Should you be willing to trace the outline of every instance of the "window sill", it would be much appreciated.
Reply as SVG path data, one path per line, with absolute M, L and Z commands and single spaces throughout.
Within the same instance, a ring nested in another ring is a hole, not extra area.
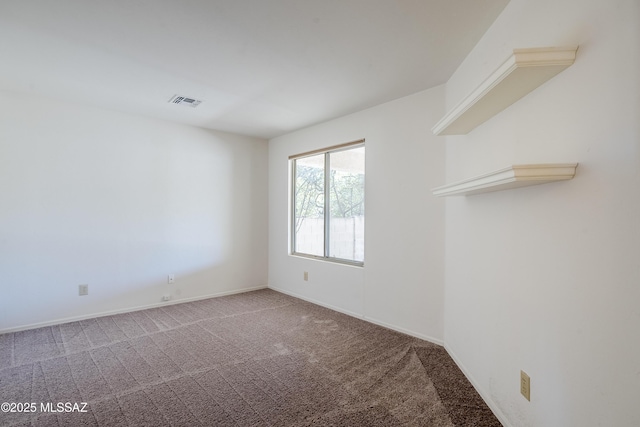
M 330 258 L 310 255 L 298 253 L 289 253 L 289 256 L 299 258 L 335 264 L 353 267 L 362 268 L 364 267 L 364 262 L 352 261 L 334 258 Z

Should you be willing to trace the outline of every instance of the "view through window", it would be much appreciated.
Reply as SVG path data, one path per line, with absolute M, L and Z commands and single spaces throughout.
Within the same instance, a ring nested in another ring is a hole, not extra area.
M 315 257 L 363 266 L 364 260 L 365 150 L 364 141 L 355 142 L 292 157 L 293 196 L 292 217 L 292 254 Z

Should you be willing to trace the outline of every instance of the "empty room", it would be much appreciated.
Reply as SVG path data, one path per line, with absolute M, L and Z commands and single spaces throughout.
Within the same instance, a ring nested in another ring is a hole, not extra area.
M 39 426 L 389 426 L 630 427 L 640 425 L 640 4 L 637 0 L 57 0 L 0 1 L 0 426 Z

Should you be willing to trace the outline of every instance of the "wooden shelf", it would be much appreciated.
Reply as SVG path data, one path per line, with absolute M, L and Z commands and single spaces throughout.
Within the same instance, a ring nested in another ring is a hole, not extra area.
M 542 184 L 551 182 L 571 179 L 575 176 L 575 172 L 578 165 L 577 163 L 564 163 L 560 164 L 536 164 L 514 165 L 469 179 L 446 185 L 432 189 L 433 194 L 437 196 L 454 196 L 471 195 L 489 192 L 498 191 L 527 186 Z
M 577 51 L 577 47 L 562 47 L 519 49 L 515 49 L 510 57 L 492 74 L 471 93 L 459 103 L 432 128 L 433 133 L 437 135 L 455 135 L 466 134 L 482 123 L 489 119 L 568 67 L 574 62 Z

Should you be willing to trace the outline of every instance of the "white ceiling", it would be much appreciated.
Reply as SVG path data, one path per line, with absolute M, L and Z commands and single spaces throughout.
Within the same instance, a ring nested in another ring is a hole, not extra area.
M 444 83 L 503 9 L 508 0 L 18 0 L 0 0 L 0 90 L 38 94 L 77 103 L 96 106 L 241 134 L 269 138 L 410 94 Z M 170 104 L 166 101 L 176 94 L 204 100 L 197 108 Z

